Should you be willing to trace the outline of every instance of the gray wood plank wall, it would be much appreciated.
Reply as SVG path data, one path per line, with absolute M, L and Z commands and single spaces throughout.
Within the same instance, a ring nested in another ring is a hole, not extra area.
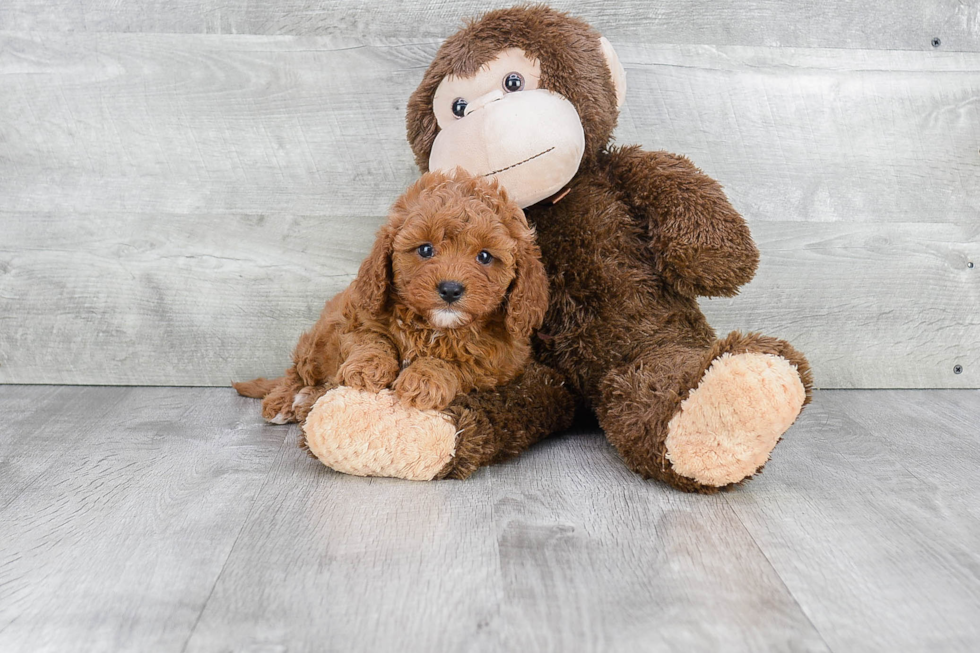
M 931 50 L 932 38 L 940 37 L 942 49 L 978 51 L 977 31 L 980 20 L 980 5 L 962 0 L 877 0 L 872 3 L 843 0 L 805 1 L 775 0 L 551 0 L 550 6 L 579 15 L 601 29 L 614 42 L 630 41 L 652 43 Z M 401 0 L 252 0 L 228 3 L 223 0 L 143 0 L 125 3 L 111 0 L 5 0 L 0 9 L 0 30 L 51 31 L 344 36 L 374 41 L 392 38 L 444 38 L 459 26 L 463 17 L 472 17 L 484 11 L 519 4 L 511 0 Z
M 203 0 L 154 1 L 122 6 L 103 0 L 5 0 L 0 15 L 0 383 L 225 384 L 231 379 L 282 371 L 297 335 L 311 324 L 324 300 L 349 282 L 390 202 L 417 175 L 404 136 L 404 104 L 440 42 L 464 17 L 503 3 L 354 4 L 297 0 L 229 5 Z M 684 153 L 724 184 L 734 204 L 748 219 L 763 255 L 759 276 L 736 298 L 701 303 L 718 330 L 759 330 L 789 339 L 810 355 L 820 387 L 977 387 L 980 374 L 980 6 L 950 0 L 806 3 L 771 0 L 747 3 L 555 3 L 587 18 L 612 39 L 628 71 L 629 90 L 616 140 Z

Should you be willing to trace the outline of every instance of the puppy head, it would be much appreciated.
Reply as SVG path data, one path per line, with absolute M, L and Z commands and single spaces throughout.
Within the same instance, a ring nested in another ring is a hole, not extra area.
M 459 168 L 450 173 L 438 172 L 426 173 L 394 203 L 387 223 L 380 230 L 372 252 L 362 266 L 354 283 L 355 297 L 363 310 L 376 314 L 383 310 L 389 300 L 396 299 L 423 317 L 435 328 L 450 329 L 466 326 L 504 308 L 507 328 L 515 337 L 526 338 L 541 325 L 547 308 L 547 279 L 533 235 L 521 210 L 495 182 L 472 176 Z

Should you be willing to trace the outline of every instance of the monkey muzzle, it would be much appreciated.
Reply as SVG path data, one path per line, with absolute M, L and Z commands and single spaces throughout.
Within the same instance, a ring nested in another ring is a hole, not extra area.
M 437 134 L 430 154 L 429 169 L 449 171 L 458 166 L 477 176 L 495 177 L 515 202 L 524 208 L 553 195 L 567 184 L 577 173 L 584 153 L 585 137 L 580 117 L 572 103 L 562 96 L 545 88 L 508 94 L 484 105 L 450 124 Z

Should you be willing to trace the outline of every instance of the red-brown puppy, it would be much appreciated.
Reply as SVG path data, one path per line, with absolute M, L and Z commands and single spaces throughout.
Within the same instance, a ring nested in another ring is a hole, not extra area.
M 547 279 L 533 234 L 521 210 L 496 183 L 460 171 L 426 173 L 393 204 L 387 223 L 380 228 L 373 248 L 351 286 L 327 303 L 315 327 L 301 337 L 293 355 L 293 366 L 278 380 L 259 379 L 233 385 L 244 396 L 264 397 L 263 416 L 276 424 L 303 420 L 318 397 L 338 384 L 375 392 L 390 387 L 406 406 L 443 410 L 458 394 L 497 386 L 517 377 L 530 357 L 530 336 L 542 323 L 548 304 Z

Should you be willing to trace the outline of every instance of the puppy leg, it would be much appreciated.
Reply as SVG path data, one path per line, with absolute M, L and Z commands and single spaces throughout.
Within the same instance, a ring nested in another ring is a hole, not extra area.
M 319 322 L 316 328 L 302 335 L 294 353 L 294 366 L 289 369 L 263 401 L 263 417 L 272 423 L 279 424 L 304 421 L 309 410 L 318 398 L 337 385 L 331 378 L 336 372 L 339 355 L 339 343 L 334 329 L 323 328 Z
M 340 350 L 340 307 L 343 297 L 342 293 L 327 302 L 317 322 L 311 330 L 302 334 L 293 352 L 293 365 L 282 378 L 261 384 L 261 389 L 265 391 L 262 412 L 264 418 L 274 424 L 283 424 L 303 421 L 316 400 L 335 385 L 332 380 L 339 364 Z M 245 390 L 252 390 L 257 382 L 253 382 Z
M 344 346 L 350 353 L 338 370 L 333 382 L 364 391 L 377 392 L 390 386 L 397 378 L 400 368 L 396 349 L 389 339 L 365 330 L 347 334 Z
M 283 424 L 295 422 L 302 423 L 317 400 L 330 390 L 338 386 L 331 379 L 314 385 L 305 385 L 303 380 L 291 369 L 275 388 L 266 396 L 263 402 L 263 417 L 270 422 L 276 424 Z
M 339 324 L 335 299 L 328 303 L 318 321 L 312 329 L 301 336 L 293 352 L 294 367 L 299 378 L 303 381 L 305 386 L 316 386 L 334 377 L 340 365 L 341 351 L 340 333 L 341 325 Z
M 419 358 L 399 374 L 391 388 L 404 406 L 417 408 L 421 410 L 444 410 L 461 390 L 460 375 L 453 364 L 443 360 L 434 358 Z
M 337 387 L 336 383 L 329 381 L 322 384 L 311 386 L 305 386 L 296 393 L 293 399 L 292 408 L 293 413 L 297 421 L 301 423 L 305 420 L 316 401 L 327 392 Z
M 290 368 L 277 384 L 265 397 L 262 404 L 262 417 L 273 424 L 284 424 L 298 421 L 293 406 L 296 394 L 302 390 L 306 385 L 296 372 L 295 368 Z

